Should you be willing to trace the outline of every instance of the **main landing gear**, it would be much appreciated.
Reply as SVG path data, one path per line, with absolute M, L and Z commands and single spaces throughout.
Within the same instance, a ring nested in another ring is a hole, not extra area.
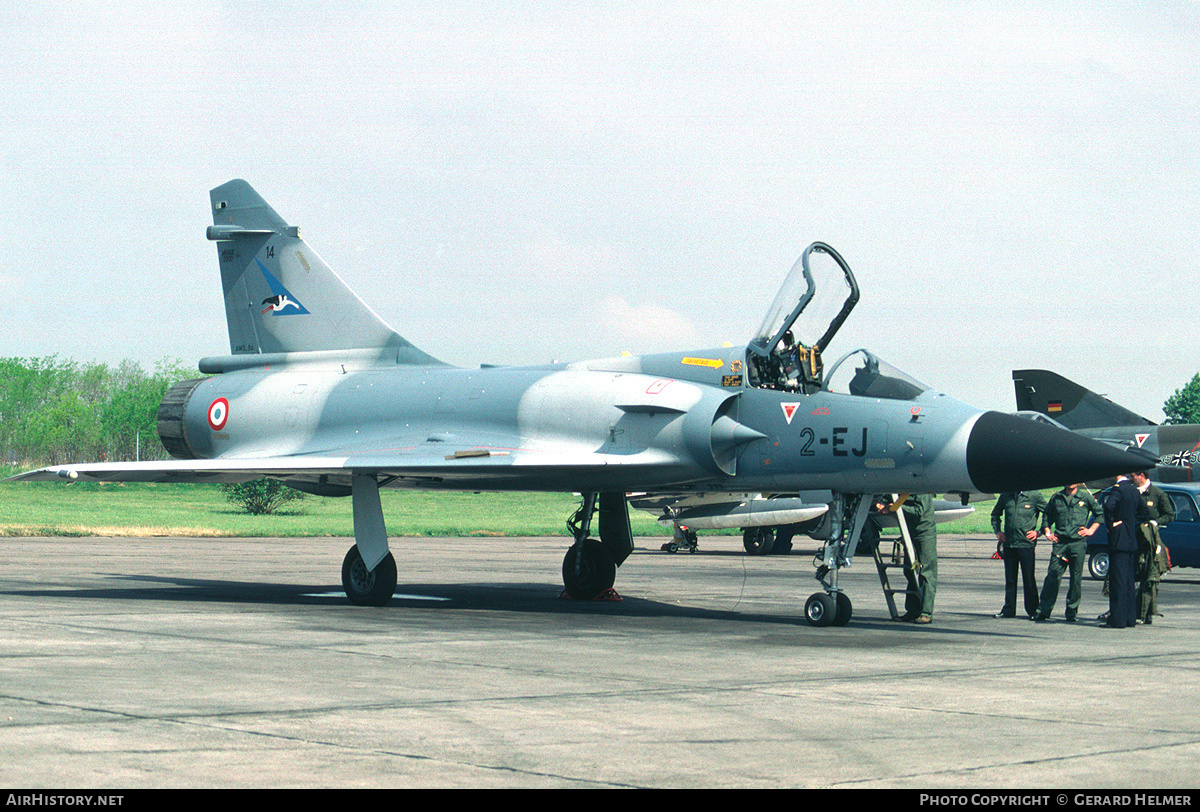
M 342 584 L 350 603 L 366 606 L 382 606 L 389 602 L 397 584 L 397 572 L 394 558 L 388 549 L 388 542 L 379 495 L 379 484 L 374 476 L 355 474 L 352 478 L 351 496 L 352 494 L 355 543 L 346 554 L 342 569 Z
M 393 555 L 389 552 L 381 562 L 372 570 L 368 570 L 363 561 L 358 545 L 350 547 L 344 559 L 342 569 L 342 584 L 350 603 L 366 606 L 382 606 L 389 602 L 397 586 L 397 569 Z
M 567 523 L 575 540 L 563 560 L 563 579 L 567 594 L 574 599 L 592 600 L 612 590 L 617 569 L 633 550 L 633 540 L 625 494 L 621 492 L 585 493 L 582 506 Z M 364 606 L 383 606 L 389 602 L 397 585 L 397 565 L 388 548 L 388 541 L 379 494 L 380 483 L 374 475 L 355 473 L 351 481 L 355 542 L 344 558 L 342 569 L 342 584 L 350 603 Z M 594 516 L 598 519 L 599 539 L 589 537 Z
M 570 597 L 579 600 L 593 600 L 610 591 L 615 583 L 616 568 L 621 565 L 633 549 L 633 541 L 626 500 L 624 492 L 597 493 L 583 493 L 583 504 L 566 524 L 576 541 L 567 551 L 562 567 L 565 590 Z M 598 516 L 599 539 L 589 538 L 593 516 Z
M 751 555 L 766 555 L 774 550 L 776 528 L 772 526 L 756 526 L 743 529 L 743 544 L 747 553 Z
M 743 544 L 746 551 L 749 555 L 788 554 L 793 550 L 792 540 L 797 532 L 814 529 L 816 523 L 797 523 L 784 525 L 748 527 L 743 529 Z

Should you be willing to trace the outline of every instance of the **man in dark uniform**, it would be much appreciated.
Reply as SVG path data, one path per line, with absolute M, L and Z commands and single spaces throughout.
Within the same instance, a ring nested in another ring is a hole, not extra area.
M 1081 601 L 1083 568 L 1087 550 L 1087 539 L 1098 529 L 1103 517 L 1102 510 L 1093 496 L 1079 482 L 1068 486 L 1050 497 L 1046 506 L 1044 534 L 1053 544 L 1047 575 L 1043 585 L 1036 621 L 1047 621 L 1056 602 L 1064 569 L 1069 567 L 1070 575 L 1065 618 L 1069 622 L 1075 622 Z
M 1038 614 L 1039 598 L 1034 569 L 1036 540 L 1039 536 L 1040 518 L 1045 509 L 1046 503 L 1044 496 L 1038 491 L 1001 493 L 991 514 L 991 521 L 1005 565 L 1005 602 L 997 617 L 1015 618 L 1018 569 L 1022 578 L 1025 612 L 1031 619 Z
M 1128 628 L 1136 625 L 1135 557 L 1138 549 L 1138 526 L 1148 515 L 1140 493 L 1129 477 L 1122 475 L 1117 478 L 1117 482 L 1104 499 L 1104 512 L 1108 533 L 1109 575 L 1110 587 L 1109 591 L 1110 611 L 1106 625 L 1112 628 Z
M 1137 577 L 1140 582 L 1138 593 L 1138 619 L 1151 625 L 1153 616 L 1158 614 L 1157 598 L 1158 584 L 1168 567 L 1168 560 L 1166 550 L 1159 536 L 1159 530 L 1175 519 L 1176 509 L 1173 500 L 1155 484 L 1150 481 L 1147 472 L 1137 472 L 1132 475 L 1132 480 L 1142 495 L 1150 521 L 1139 525 L 1139 553 L 1137 565 Z

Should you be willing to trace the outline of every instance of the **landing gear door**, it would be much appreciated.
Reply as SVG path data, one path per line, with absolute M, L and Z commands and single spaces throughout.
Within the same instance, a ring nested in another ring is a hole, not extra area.
M 823 373 L 821 355 L 858 301 L 859 289 L 850 268 L 834 249 L 824 243 L 816 242 L 807 248 L 791 270 L 748 348 L 752 385 L 770 388 L 812 391 L 821 388 Z

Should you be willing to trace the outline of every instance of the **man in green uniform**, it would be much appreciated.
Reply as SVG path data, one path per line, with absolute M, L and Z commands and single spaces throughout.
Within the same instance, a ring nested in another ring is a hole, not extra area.
M 905 619 L 910 619 L 919 624 L 931 624 L 935 598 L 937 579 L 936 523 L 932 494 L 913 494 L 902 504 L 901 511 L 912 540 L 916 557 L 916 570 L 905 568 L 905 574 L 911 594 L 907 596 Z
M 1034 570 L 1036 540 L 1041 526 L 1040 518 L 1046 507 L 1045 497 L 1038 491 L 1019 491 L 1000 494 L 991 515 L 991 521 L 1005 564 L 1005 602 L 997 617 L 1010 618 L 1015 617 L 1018 569 L 1023 583 L 1025 611 L 1031 619 L 1038 614 L 1039 598 Z
M 1173 502 L 1157 485 L 1150 481 L 1146 472 L 1132 474 L 1132 480 L 1142 494 L 1151 521 L 1139 526 L 1139 552 L 1136 572 L 1140 582 L 1138 597 L 1138 620 L 1151 625 L 1153 616 L 1158 614 L 1157 598 L 1158 584 L 1169 565 L 1166 549 L 1159 536 L 1159 529 L 1174 520 L 1177 511 Z
M 1047 621 L 1056 602 L 1064 569 L 1069 567 L 1070 575 L 1065 618 L 1068 623 L 1076 621 L 1081 598 L 1084 561 L 1087 553 L 1087 539 L 1098 529 L 1104 513 L 1097 501 L 1079 482 L 1068 486 L 1049 498 L 1045 511 L 1044 534 L 1053 544 L 1047 575 L 1043 585 L 1036 621 Z

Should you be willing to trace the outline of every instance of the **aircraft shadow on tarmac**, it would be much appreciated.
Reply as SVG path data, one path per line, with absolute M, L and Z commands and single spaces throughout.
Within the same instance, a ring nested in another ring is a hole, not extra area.
M 181 577 L 119 574 L 106 575 L 114 581 L 112 586 L 69 588 L 0 589 L 0 595 L 11 596 L 136 602 L 141 601 L 173 601 L 183 603 L 246 603 L 262 605 L 323 605 L 370 613 L 421 610 L 464 610 L 558 614 L 587 614 L 653 617 L 658 616 L 708 617 L 790 624 L 803 623 L 799 612 L 793 617 L 674 605 L 648 599 L 624 596 L 617 600 L 579 601 L 562 596 L 562 588 L 544 583 L 522 583 L 398 584 L 393 597 L 385 607 L 367 609 L 349 606 L 340 586 L 328 585 L 267 583 Z
M 461 611 L 530 613 L 551 616 L 673 618 L 781 626 L 796 630 L 812 628 L 804 621 L 802 604 L 797 605 L 795 614 L 781 614 L 681 605 L 624 595 L 618 600 L 579 601 L 563 597 L 561 588 L 543 583 L 400 584 L 387 607 L 369 608 L 349 606 L 339 586 L 315 586 L 311 584 L 283 584 L 143 575 L 110 574 L 114 585 L 103 587 L 16 589 L 0 590 L 0 596 L 139 602 L 177 602 L 182 605 L 225 602 L 269 606 L 331 606 L 351 613 L 368 614 L 374 619 L 394 615 L 400 621 L 404 613 Z M 937 624 L 923 628 L 876 616 L 855 616 L 842 631 L 885 631 L 899 644 L 910 644 L 912 639 L 906 632 L 937 636 L 1023 637 L 1024 628 L 980 630 Z M 841 634 L 828 638 L 832 629 L 811 629 L 830 643 L 861 644 L 861 639 Z

